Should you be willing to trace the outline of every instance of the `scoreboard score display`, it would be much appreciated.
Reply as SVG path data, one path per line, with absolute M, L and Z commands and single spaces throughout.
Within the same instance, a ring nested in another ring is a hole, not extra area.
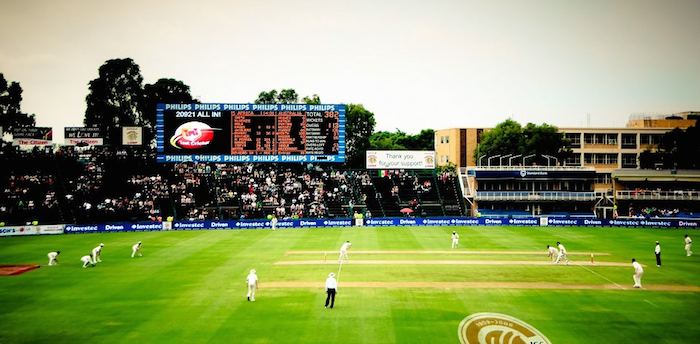
M 345 161 L 345 106 L 336 104 L 242 104 L 205 103 L 201 104 L 157 104 L 156 134 L 157 161 L 165 163 L 172 162 L 217 162 L 226 163 L 249 162 L 269 162 L 273 163 L 294 162 L 333 162 L 340 163 Z

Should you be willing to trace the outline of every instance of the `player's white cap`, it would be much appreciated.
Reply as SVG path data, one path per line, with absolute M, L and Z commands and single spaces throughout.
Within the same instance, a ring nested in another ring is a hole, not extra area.
M 256 270 L 255 269 L 251 269 L 250 272 L 251 274 L 255 274 L 256 272 Z
M 329 277 L 334 277 L 335 275 L 332 271 L 330 274 L 329 272 Z
M 104 243 L 100 243 L 99 247 L 100 246 L 102 247 L 105 246 Z
M 141 244 L 143 242 L 139 241 L 138 240 L 138 244 Z

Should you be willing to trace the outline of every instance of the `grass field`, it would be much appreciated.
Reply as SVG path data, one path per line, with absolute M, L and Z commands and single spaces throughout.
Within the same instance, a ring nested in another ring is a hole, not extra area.
M 685 257 L 682 240 L 685 232 L 665 229 L 477 227 L 425 227 L 407 228 L 145 232 L 0 238 L 0 264 L 35 263 L 43 267 L 17 276 L 0 276 L 0 343 L 83 343 L 87 342 L 180 343 L 226 342 L 265 343 L 457 343 L 457 326 L 466 315 L 483 311 L 508 314 L 535 326 L 554 343 L 693 343 L 700 337 L 700 257 Z M 324 309 L 324 281 L 329 272 L 338 272 L 337 250 L 344 240 L 353 241 L 349 263 L 342 266 L 335 310 Z M 546 261 L 545 245 L 561 241 L 570 252 L 571 266 L 527 263 Z M 255 302 L 246 302 L 245 276 L 250 268 L 255 268 L 261 281 Z M 92 268 L 82 269 L 79 258 L 104 241 L 103 262 Z M 632 289 L 632 257 L 645 264 L 644 289 Z M 591 259 L 589 255 L 576 253 L 596 252 L 596 262 L 622 262 L 624 266 L 580 266 Z M 656 239 L 662 243 L 663 268 L 655 267 L 653 250 Z M 46 252 L 60 249 L 59 266 L 46 267 Z M 143 257 L 130 259 L 131 244 L 143 240 Z M 461 248 L 450 251 L 450 234 L 454 229 L 461 235 Z

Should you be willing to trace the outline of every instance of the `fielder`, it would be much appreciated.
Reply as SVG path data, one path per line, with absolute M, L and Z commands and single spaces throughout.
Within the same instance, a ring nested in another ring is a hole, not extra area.
M 137 253 L 140 258 L 142 256 L 141 249 L 141 241 L 138 241 L 137 243 L 132 246 L 132 251 L 131 258 L 134 258 Z
M 257 288 L 258 282 L 258 278 L 256 274 L 256 270 L 251 268 L 250 272 L 246 278 L 246 282 L 248 287 L 247 300 L 250 301 L 255 301 L 255 292 Z
M 641 288 L 641 282 L 642 276 L 644 271 L 641 265 L 633 258 L 632 261 L 632 265 L 635 271 L 634 275 L 633 276 L 634 284 L 633 288 Z
M 451 237 L 452 239 L 452 247 L 453 249 L 458 247 L 459 241 L 459 235 L 455 232 L 453 232 Z
M 337 281 L 335 278 L 335 274 L 331 272 L 326 280 L 326 284 L 325 282 L 326 287 L 327 297 L 325 303 L 325 308 L 329 308 L 329 301 L 331 310 L 334 306 L 335 296 L 337 292 Z
M 554 263 L 557 258 L 559 255 L 559 251 L 555 248 L 549 245 L 547 245 L 547 248 L 548 256 L 551 260 Z
M 90 265 L 94 267 L 95 265 L 95 263 L 90 255 L 86 255 L 80 258 L 83 263 L 83 266 L 81 267 L 85 268 L 89 265 Z
M 558 264 L 563 258 L 565 261 L 567 266 L 568 264 L 569 266 L 569 261 L 567 256 L 567 252 L 564 246 L 559 242 L 557 242 L 558 249 L 559 251 L 556 259 L 555 264 Z
M 691 256 L 692 254 L 692 239 L 686 233 L 684 241 L 685 243 L 685 249 L 687 256 Z
M 272 230 L 276 230 L 278 221 L 277 217 L 274 215 L 273 214 L 270 223 L 271 221 L 271 228 Z
M 352 246 L 353 245 L 349 242 L 351 241 L 345 241 L 347 242 L 343 243 L 340 249 L 339 262 L 343 263 L 341 262 L 344 260 L 348 260 L 349 258 L 347 253 L 348 251 Z
M 56 251 L 54 252 L 49 252 L 48 255 L 47 254 L 49 260 L 48 264 L 49 266 L 58 264 L 57 257 L 60 253 L 60 251 Z
M 95 264 L 99 262 L 103 262 L 101 260 L 101 251 L 104 246 L 104 243 L 101 243 L 91 251 L 92 258 L 93 264 Z

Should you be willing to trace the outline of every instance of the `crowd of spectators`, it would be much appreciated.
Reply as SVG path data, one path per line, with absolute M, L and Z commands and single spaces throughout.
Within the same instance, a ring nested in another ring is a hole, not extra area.
M 145 148 L 78 147 L 64 146 L 56 150 L 42 149 L 26 152 L 5 146 L 0 156 L 4 166 L 13 166 L 4 170 L 0 182 L 4 195 L 0 199 L 0 223 L 23 224 L 33 221 L 44 223 L 89 223 L 131 221 L 159 221 L 169 217 L 192 220 L 204 220 L 250 218 L 263 218 L 273 214 L 279 218 L 303 218 L 348 217 L 359 211 L 364 213 L 370 211 L 365 206 L 367 195 L 361 187 L 373 188 L 373 179 L 367 171 L 337 170 L 332 165 L 272 164 L 212 164 L 196 163 L 156 164 L 153 150 Z M 402 171 L 391 171 L 397 183 L 391 191 L 394 196 L 399 195 L 399 185 L 409 185 L 417 190 L 430 190 L 431 182 Z M 414 200 L 414 206 L 418 206 L 418 200 Z

